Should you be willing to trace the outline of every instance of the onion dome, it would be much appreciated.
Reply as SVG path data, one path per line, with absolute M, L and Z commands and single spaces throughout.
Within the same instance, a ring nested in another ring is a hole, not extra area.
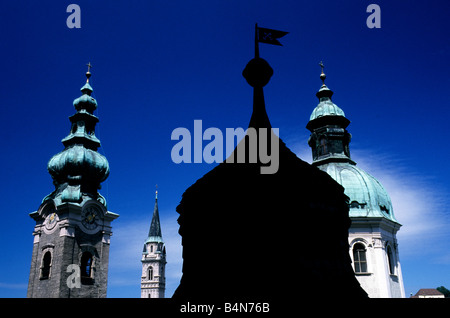
M 84 94 L 82 96 L 74 100 L 73 104 L 76 110 L 79 111 L 82 109 L 86 109 L 88 112 L 92 114 L 95 109 L 97 108 L 97 104 L 96 100 L 92 97 L 90 96 L 93 91 L 92 87 L 87 83 L 81 88 L 81 92 Z
M 73 104 L 77 112 L 69 118 L 71 122 L 71 129 L 69 135 L 62 140 L 65 149 L 51 158 L 48 163 L 48 170 L 53 179 L 56 189 L 55 191 L 43 200 L 50 198 L 59 199 L 63 202 L 81 202 L 83 193 L 97 199 L 106 205 L 104 198 L 96 190 L 101 188 L 100 183 L 106 180 L 109 174 L 109 165 L 107 159 L 102 155 L 96 151 L 100 145 L 100 141 L 95 135 L 95 127 L 99 119 L 92 113 L 97 107 L 97 102 L 91 95 L 93 90 L 89 83 L 91 65 L 87 64 L 89 68 L 86 74 L 87 80 L 85 85 L 81 88 L 82 96 L 74 100 Z
M 325 83 L 326 76 L 323 70 L 323 65 L 321 61 L 319 64 L 322 68 L 322 71 L 320 75 L 320 79 L 322 80 L 322 85 L 316 95 L 319 99 L 319 103 L 312 113 L 310 117 L 310 122 L 324 116 L 335 116 L 346 117 L 342 109 L 332 102 L 331 98 L 334 92 L 328 88 Z
M 99 183 L 105 181 L 109 174 L 109 165 L 107 159 L 102 155 L 95 151 L 86 148 L 81 145 L 73 145 L 68 147 L 64 150 L 51 158 L 48 164 L 48 170 L 52 177 L 57 183 L 61 183 L 67 180 L 77 180 L 83 177 Z
M 345 117 L 344 111 L 331 101 L 332 91 L 324 84 L 321 88 L 317 94 L 320 99 L 320 101 L 316 108 L 313 111 L 310 117 L 310 120 L 313 120 L 323 116 L 341 116 Z

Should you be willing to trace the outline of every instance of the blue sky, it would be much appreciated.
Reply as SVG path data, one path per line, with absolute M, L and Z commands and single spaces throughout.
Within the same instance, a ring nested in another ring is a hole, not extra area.
M 251 114 L 252 90 L 240 73 L 254 54 L 254 24 L 290 32 L 281 40 L 283 47 L 260 44 L 260 54 L 274 68 L 274 75 L 265 89 L 266 107 L 273 127 L 279 128 L 280 137 L 302 159 L 311 161 L 311 154 L 307 144 L 309 133 L 305 127 L 318 100 L 315 95 L 320 86 L 318 61 L 324 60 L 328 88 L 335 92 L 333 99 L 351 121 L 350 127 L 352 157 L 361 167 L 379 179 L 391 196 L 397 218 L 402 225 L 398 238 L 406 294 L 415 293 L 419 288 L 450 287 L 450 259 L 449 234 L 450 216 L 448 148 L 450 104 L 448 98 L 450 55 L 449 1 L 388 1 L 381 0 L 313 1 L 283 0 L 271 1 L 225 0 L 191 1 L 19 1 L 0 2 L 0 57 L 2 73 L 0 119 L 2 130 L 0 141 L 1 215 L 0 238 L 3 243 L 0 267 L 0 297 L 25 297 L 31 260 L 33 221 L 27 214 L 36 210 L 44 196 L 53 191 L 52 180 L 46 169 L 48 160 L 63 148 L 60 141 L 70 132 L 69 116 L 75 112 L 72 104 L 85 80 L 86 62 L 93 64 L 91 82 L 98 105 L 96 113 L 100 120 L 95 133 L 103 144 L 99 150 L 109 161 L 111 173 L 101 189 L 110 210 L 121 215 L 114 223 L 111 243 L 108 297 L 140 297 L 141 253 L 153 211 L 155 184 L 158 184 L 160 215 L 168 254 L 167 275 L 167 296 L 171 295 L 178 284 L 181 273 L 181 249 L 175 210 L 185 189 L 212 168 L 214 164 L 174 164 L 169 156 L 175 143 L 170 137 L 173 130 L 181 126 L 193 131 L 194 120 L 201 119 L 204 128 L 247 127 Z M 372 2 L 381 7 L 381 29 L 368 29 L 366 8 Z M 73 2 L 81 7 L 81 29 L 68 29 L 66 8 Z

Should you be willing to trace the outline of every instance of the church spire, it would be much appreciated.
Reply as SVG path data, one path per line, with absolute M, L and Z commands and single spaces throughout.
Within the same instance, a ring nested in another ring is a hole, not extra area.
M 149 231 L 148 236 L 144 244 L 141 261 L 142 263 L 141 290 L 141 298 L 164 298 L 165 292 L 165 274 L 166 254 L 166 249 L 162 237 L 158 205 L 158 192 L 156 189 L 155 198 L 155 202 L 153 214 Z
M 158 192 L 156 189 L 155 196 L 155 202 L 153 214 L 151 223 L 148 236 L 147 242 L 154 241 L 162 241 L 162 234 L 159 215 L 158 202 Z
M 109 174 L 109 165 L 107 159 L 96 150 L 100 147 L 100 141 L 95 135 L 95 127 L 99 120 L 93 113 L 97 107 L 97 101 L 91 96 L 93 89 L 89 83 L 91 65 L 89 62 L 86 74 L 87 81 L 81 89 L 83 95 L 73 101 L 73 105 L 77 112 L 69 118 L 71 122 L 71 127 L 69 135 L 62 140 L 65 149 L 52 157 L 48 163 L 48 170 L 52 177 L 56 190 L 45 198 L 44 201 L 48 199 L 58 199 L 62 202 L 81 202 L 83 194 L 96 199 L 106 206 L 106 200 L 96 191 L 101 188 L 100 183 L 106 180 Z

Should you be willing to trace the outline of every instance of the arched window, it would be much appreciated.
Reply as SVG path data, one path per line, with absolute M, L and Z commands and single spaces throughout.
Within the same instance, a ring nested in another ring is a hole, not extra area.
M 387 249 L 387 253 L 389 269 L 389 273 L 392 275 L 396 274 L 395 273 L 395 267 L 393 255 L 391 247 L 388 244 Z
M 327 154 L 328 151 L 327 146 L 327 141 L 325 137 L 321 137 L 319 141 L 320 145 L 319 143 L 319 155 L 323 155 Z
M 41 275 L 40 279 L 48 279 L 50 275 L 51 257 L 51 253 L 52 252 L 48 251 L 44 254 L 42 261 L 41 271 Z
M 149 280 L 153 280 L 153 267 L 150 266 L 148 269 L 148 278 Z
M 354 267 L 355 273 L 367 273 L 367 267 L 366 250 L 365 246 L 361 243 L 356 243 L 353 247 L 353 253 Z
M 92 273 L 92 266 L 93 258 L 91 253 L 89 252 L 85 252 L 82 254 L 81 261 L 80 271 L 81 277 L 83 277 L 90 278 Z

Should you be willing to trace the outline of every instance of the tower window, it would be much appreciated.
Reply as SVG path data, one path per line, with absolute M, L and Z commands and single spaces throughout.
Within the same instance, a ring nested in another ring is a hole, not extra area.
M 328 151 L 327 146 L 327 142 L 325 138 L 323 136 L 320 140 L 319 151 L 319 155 L 325 155 Z
M 92 265 L 93 259 L 92 254 L 88 252 L 84 252 L 82 255 L 81 259 L 81 263 L 80 270 L 81 277 L 90 278 L 92 273 Z
M 391 247 L 388 244 L 387 249 L 387 255 L 388 259 L 389 273 L 392 275 L 396 274 L 395 273 L 395 266 L 393 260 L 393 255 Z
M 51 253 L 52 252 L 48 251 L 44 254 L 42 261 L 41 274 L 40 279 L 48 279 L 50 275 L 51 259 Z
M 364 245 L 360 243 L 354 244 L 353 251 L 354 267 L 355 273 L 367 273 L 367 265 L 366 254 L 366 250 Z
M 153 267 L 150 266 L 148 269 L 148 278 L 149 280 L 153 280 Z

